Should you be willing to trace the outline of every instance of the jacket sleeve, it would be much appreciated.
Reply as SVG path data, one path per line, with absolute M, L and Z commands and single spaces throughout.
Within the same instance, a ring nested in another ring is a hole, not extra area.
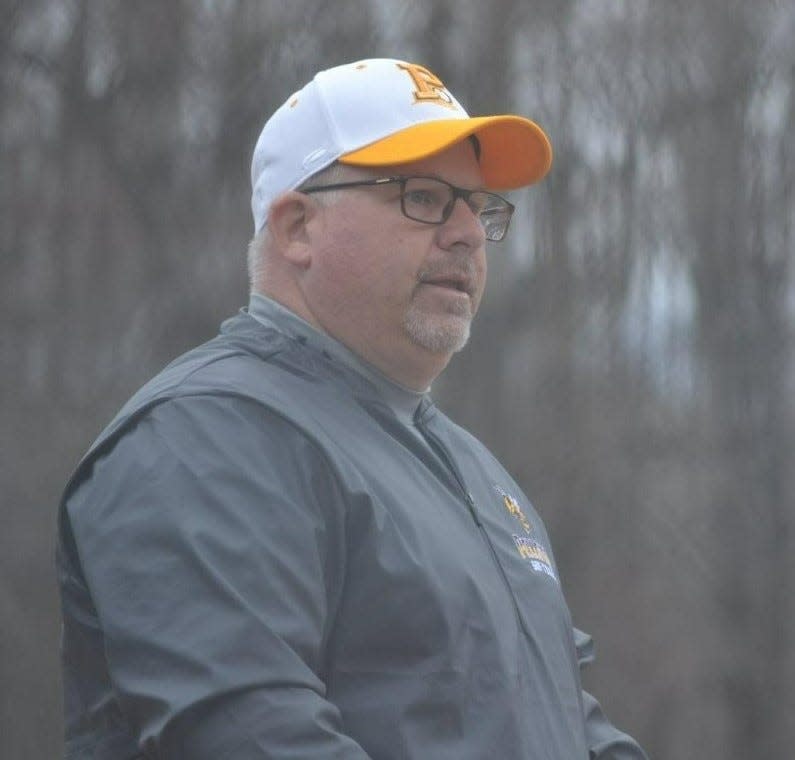
M 342 502 L 339 485 L 316 445 L 284 419 L 249 401 L 230 397 L 195 397 L 169 401 L 154 408 L 95 463 L 91 476 L 72 495 L 66 506 L 82 570 L 104 633 L 107 666 L 124 715 L 143 748 L 159 758 L 251 760 L 272 757 L 365 759 L 367 753 L 345 733 L 342 716 L 326 694 L 324 651 L 344 570 Z
M 620 731 L 609 722 L 597 700 L 587 692 L 582 691 L 584 712 L 586 739 L 589 750 L 590 760 L 648 760 L 647 755 L 632 737 Z M 593 643 L 591 636 L 575 628 L 574 633 L 578 663 L 581 669 L 594 660 Z

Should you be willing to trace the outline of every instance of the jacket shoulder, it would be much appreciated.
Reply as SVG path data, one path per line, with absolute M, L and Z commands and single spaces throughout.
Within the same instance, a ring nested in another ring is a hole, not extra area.
M 209 341 L 187 352 L 173 361 L 137 391 L 124 405 L 91 445 L 80 461 L 65 488 L 61 501 L 65 502 L 78 483 L 90 472 L 92 462 L 106 451 L 154 407 L 174 399 L 206 396 L 243 398 L 279 410 L 298 406 L 290 397 L 300 395 L 301 377 L 311 377 L 315 369 L 311 355 L 302 359 L 303 351 L 297 350 L 296 341 L 274 330 L 261 325 L 244 312 L 224 323 L 219 334 Z M 284 382 L 285 374 L 292 375 L 291 382 Z

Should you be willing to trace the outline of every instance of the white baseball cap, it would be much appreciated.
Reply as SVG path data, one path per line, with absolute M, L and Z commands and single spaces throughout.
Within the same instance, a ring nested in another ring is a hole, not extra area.
M 437 76 L 420 65 L 392 59 L 370 59 L 338 66 L 321 72 L 283 104 L 264 125 L 254 150 L 252 162 L 252 208 L 256 233 L 264 227 L 271 203 L 277 196 L 300 185 L 335 161 L 361 167 L 393 166 L 426 158 L 473 134 L 480 143 L 479 162 L 487 190 L 512 189 L 538 182 L 548 172 L 552 161 L 552 148 L 544 131 L 531 120 L 515 115 L 470 117 Z

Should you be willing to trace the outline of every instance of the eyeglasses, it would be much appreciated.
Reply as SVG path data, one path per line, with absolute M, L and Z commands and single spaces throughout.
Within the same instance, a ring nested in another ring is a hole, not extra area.
M 412 220 L 428 224 L 440 225 L 447 221 L 452 213 L 456 200 L 462 198 L 482 225 L 487 240 L 498 242 L 505 237 L 515 206 L 500 196 L 483 190 L 471 190 L 460 188 L 438 178 L 419 176 L 405 177 L 396 176 L 367 180 L 346 182 L 314 187 L 299 188 L 299 192 L 310 193 L 366 186 L 379 186 L 399 183 L 401 208 L 403 215 Z

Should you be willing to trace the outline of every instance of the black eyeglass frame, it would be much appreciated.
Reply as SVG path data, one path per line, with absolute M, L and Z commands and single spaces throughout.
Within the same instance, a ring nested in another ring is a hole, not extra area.
M 381 186 L 389 184 L 401 184 L 400 193 L 401 211 L 406 218 L 426 224 L 437 225 L 444 224 L 449 218 L 452 213 L 455 203 L 460 197 L 478 218 L 486 233 L 486 239 L 492 242 L 498 242 L 504 239 L 509 227 L 515 206 L 506 199 L 499 195 L 485 190 L 471 190 L 458 187 L 437 177 L 418 175 L 410 176 L 395 176 L 356 181 L 351 181 L 319 186 L 301 187 L 297 188 L 298 192 L 310 194 L 310 193 L 366 186 Z M 450 188 L 452 197 L 442 211 L 442 218 L 437 221 L 432 221 L 415 217 L 406 212 L 405 201 L 406 182 L 414 179 L 429 180 L 440 183 Z M 499 237 L 489 237 L 486 225 L 481 221 L 482 217 L 491 213 L 507 214 L 505 224 Z M 476 194 L 498 199 L 504 206 L 500 208 L 490 209 L 479 211 L 469 204 L 469 198 Z

